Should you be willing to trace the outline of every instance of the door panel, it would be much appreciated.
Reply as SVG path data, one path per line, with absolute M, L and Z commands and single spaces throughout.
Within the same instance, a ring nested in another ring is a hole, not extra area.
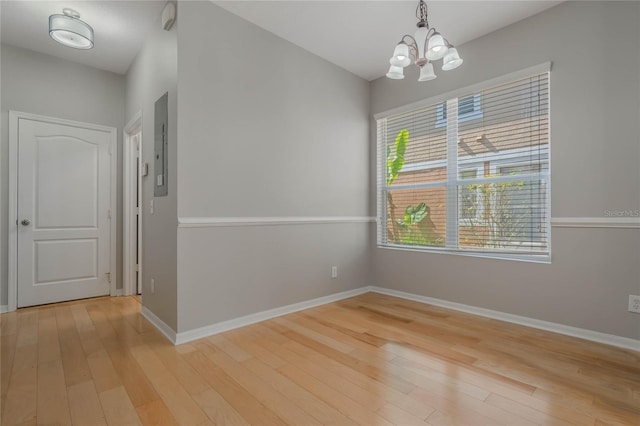
M 109 294 L 110 243 L 110 173 L 111 161 L 109 149 L 110 136 L 107 132 L 19 118 L 18 128 L 18 307 L 35 305 Z
M 35 170 L 37 174 L 36 219 L 35 225 L 40 229 L 45 228 L 89 227 L 98 228 L 98 172 L 99 146 L 79 139 L 58 136 L 54 137 L 36 137 L 36 149 Z
M 34 253 L 35 257 L 35 278 L 34 285 L 49 284 L 61 281 L 65 281 L 92 278 L 97 278 L 98 270 L 98 240 L 94 238 L 92 239 L 58 240 L 36 241 Z M 74 262 L 67 262 L 68 258 L 72 258 Z

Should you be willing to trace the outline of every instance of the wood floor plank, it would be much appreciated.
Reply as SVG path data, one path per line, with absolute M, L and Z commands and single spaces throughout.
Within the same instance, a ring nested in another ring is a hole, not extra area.
M 212 336 L 206 339 L 210 342 L 219 350 L 223 351 L 233 359 L 240 362 L 248 359 L 252 358 L 252 355 L 248 353 L 234 343 L 230 340 L 225 337 L 225 336 L 221 334 Z
M 391 425 L 392 423 L 388 421 L 373 411 L 368 407 L 363 406 L 351 399 L 339 393 L 324 383 L 308 374 L 296 366 L 291 364 L 286 364 L 278 370 L 287 377 L 319 398 L 335 408 L 348 418 L 361 425 Z
M 16 347 L 16 333 L 11 334 L 5 333 L 0 338 L 0 407 L 5 408 L 6 399 L 10 381 Z M 0 413 L 0 419 L 3 417 Z
M 109 356 L 105 349 L 100 349 L 87 356 L 87 360 L 97 392 L 100 393 L 123 385 L 122 380 L 115 369 Z
M 127 348 L 113 339 L 110 338 L 103 341 L 112 364 L 125 388 L 135 408 L 154 401 L 160 398 L 151 383 Z
M 210 388 L 203 392 L 193 396 L 194 399 L 207 415 L 215 424 L 222 425 L 249 426 L 249 423 L 217 392 Z
M 123 386 L 119 386 L 99 393 L 99 397 L 106 419 L 108 426 L 114 426 L 129 425 L 133 426 L 138 425 L 142 425 L 136 411 Z
M 335 366 L 336 363 L 332 359 L 314 352 L 308 348 L 296 342 L 289 342 L 281 347 L 297 355 L 285 355 L 290 363 L 295 365 L 307 373 L 331 387 L 332 387 L 338 392 L 365 406 L 369 407 L 374 411 L 386 404 L 386 393 L 382 390 L 386 387 L 392 391 L 400 392 L 385 384 L 384 380 L 377 380 L 369 376 L 369 389 L 378 391 L 370 392 L 363 392 L 364 388 L 357 385 L 362 383 L 355 383 L 347 378 L 350 376 L 346 372 L 353 369 L 347 368 L 342 364 L 342 370 Z
M 239 363 L 224 352 L 220 351 L 211 355 L 210 358 L 218 367 L 233 377 L 236 382 L 237 382 L 263 404 L 270 407 L 276 414 L 286 422 L 290 424 L 321 425 L 321 423 L 305 412 L 301 408 L 294 404 L 266 382 Z
M 229 333 L 228 338 L 245 351 L 266 364 L 275 369 L 283 365 L 286 362 L 271 352 L 265 349 L 256 343 L 256 340 L 260 339 L 260 334 L 256 332 L 252 332 L 247 328 L 233 331 L 237 333 Z
M 165 341 L 158 345 L 153 345 L 152 348 L 156 355 L 167 369 L 180 383 L 189 394 L 193 395 L 200 394 L 210 389 L 209 385 L 206 382 L 187 362 L 176 349 L 175 347 L 165 340 Z
M 39 363 L 38 368 L 37 391 L 37 418 L 38 424 L 47 424 L 64 425 L 71 424 L 71 417 L 70 413 L 62 361 L 61 359 L 57 359 Z
M 143 425 L 148 426 L 177 426 L 179 424 L 166 405 L 163 400 L 159 399 L 136 407 L 136 411 Z
M 94 385 L 92 381 L 85 381 L 74 385 L 68 386 L 67 390 L 72 421 L 74 425 L 93 425 L 98 426 L 107 424 L 103 410 Z
M 182 424 L 196 425 L 204 422 L 207 418 L 206 414 L 204 413 L 178 381 L 165 367 L 152 350 L 145 345 L 132 347 L 132 354 L 142 369 L 177 421 Z
M 501 395 L 491 394 L 485 401 L 489 404 L 529 420 L 537 424 L 551 424 L 563 426 L 568 426 L 575 423 L 563 420 L 549 413 L 545 413 L 536 409 L 502 396 Z M 589 423 L 593 423 L 593 419 L 589 419 Z
M 39 313 L 38 326 L 38 337 L 37 341 L 38 345 L 38 363 L 41 364 L 62 359 L 61 358 L 61 353 L 55 312 L 52 308 L 48 310 L 44 310 Z
M 101 298 L 23 309 L 0 316 L 1 420 L 3 425 L 25 424 L 194 425 L 234 424 L 243 425 L 327 424 L 476 425 L 640 425 L 640 353 L 384 295 L 369 293 L 233 330 L 176 347 L 172 345 L 140 315 L 140 303 L 132 297 Z
M 382 381 L 375 380 L 369 376 L 349 368 L 331 359 L 319 354 L 315 354 L 307 348 L 300 345 L 295 342 L 290 342 L 283 346 L 302 357 L 298 359 L 289 357 L 290 362 L 302 368 L 307 372 L 330 386 L 336 385 L 337 391 L 354 390 L 351 386 L 342 386 L 342 379 L 349 381 L 361 389 L 355 391 L 355 401 L 364 396 L 366 405 L 372 402 L 371 392 L 382 396 L 372 407 L 381 407 L 390 403 L 397 407 L 402 409 L 414 416 L 424 419 L 432 413 L 435 409 L 389 386 Z M 333 374 L 340 378 L 336 381 Z M 329 371 L 333 375 L 328 375 Z
M 37 359 L 37 344 L 25 345 L 16 348 L 5 404 L 3 407 L 2 420 L 2 425 L 8 425 L 28 423 L 35 423 L 37 412 L 37 372 L 38 368 Z
M 472 365 L 455 364 L 456 378 L 475 385 L 480 386 L 490 391 L 506 396 L 510 395 L 514 392 L 530 395 L 537 389 L 533 386 L 489 371 L 481 371 Z M 391 360 L 392 363 L 426 369 L 427 371 L 433 370 L 443 374 L 449 373 L 452 369 L 452 365 L 436 357 L 430 357 L 422 352 L 402 345 L 394 344 L 387 344 L 384 350 L 399 355 L 395 359 Z
M 230 376 L 215 365 L 204 351 L 199 350 L 185 355 L 190 365 L 204 377 L 212 388 L 217 392 L 237 411 L 251 424 L 272 425 L 285 425 L 287 424 L 272 411 L 266 407 L 254 396 L 241 386 Z
M 243 366 L 255 374 L 296 405 L 323 424 L 350 424 L 349 419 L 327 404 L 319 400 L 312 394 L 307 391 L 257 359 L 251 359 L 243 362 Z
M 90 369 L 85 355 L 82 346 L 69 306 L 60 306 L 55 309 L 61 353 L 64 369 L 66 383 L 68 387 L 80 383 L 92 380 Z
M 286 331 L 285 335 L 298 343 L 339 362 L 350 368 L 354 369 L 377 380 L 383 381 L 393 387 L 402 392 L 407 393 L 414 389 L 414 385 L 403 378 L 388 373 L 383 366 L 363 362 L 347 354 L 345 354 L 307 337 L 292 331 Z
M 413 415 L 392 404 L 388 403 L 382 407 L 377 410 L 377 413 L 394 424 L 397 425 L 426 425 L 425 419 L 420 418 Z

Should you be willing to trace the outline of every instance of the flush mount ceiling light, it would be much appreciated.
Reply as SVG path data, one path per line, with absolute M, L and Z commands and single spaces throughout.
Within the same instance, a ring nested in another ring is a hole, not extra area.
M 442 69 L 446 71 L 454 69 L 461 65 L 463 61 L 460 57 L 455 47 L 447 41 L 444 37 L 428 24 L 428 17 L 427 6 L 424 0 L 420 0 L 416 9 L 416 17 L 418 18 L 417 29 L 414 35 L 404 35 L 396 47 L 392 57 L 389 61 L 391 66 L 386 76 L 391 79 L 404 79 L 403 69 L 412 62 L 421 69 L 418 81 L 428 81 L 436 78 L 433 67 L 433 61 L 443 59 Z
M 72 9 L 64 8 L 62 14 L 54 14 L 49 17 L 49 35 L 56 41 L 66 46 L 78 49 L 90 49 L 94 46 L 93 39 L 93 28 L 80 19 L 80 14 Z

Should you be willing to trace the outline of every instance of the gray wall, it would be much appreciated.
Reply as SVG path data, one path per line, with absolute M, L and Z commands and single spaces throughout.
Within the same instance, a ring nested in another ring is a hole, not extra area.
M 118 144 L 117 215 L 118 222 L 117 233 L 117 269 L 116 274 L 119 288 L 122 282 L 122 209 L 121 196 L 122 182 L 121 161 L 122 131 L 124 120 L 125 81 L 123 76 L 82 65 L 39 53 L 6 45 L 0 45 L 1 82 L 1 120 L 2 128 L 0 150 L 1 185 L 0 190 L 1 211 L 0 278 L 0 304 L 7 305 L 7 294 L 8 176 L 8 110 L 14 110 L 114 127 L 118 128 Z
M 437 71 L 438 79 L 419 84 L 413 71 L 401 82 L 382 78 L 371 83 L 371 113 L 377 113 L 550 60 L 554 63 L 551 78 L 551 170 L 552 217 L 603 217 L 605 209 L 640 209 L 640 2 L 568 2 L 459 47 L 465 62 L 462 67 L 450 72 Z M 627 312 L 628 294 L 640 294 L 640 229 L 598 229 L 553 227 L 552 232 L 552 264 L 492 260 L 451 255 L 415 253 L 372 248 L 373 284 L 384 287 L 631 338 L 640 338 L 640 316 Z M 375 161 L 372 155 L 370 184 L 372 199 L 375 195 Z M 373 132 L 371 147 L 376 143 Z
M 177 251 L 176 235 L 177 229 L 177 43 L 177 23 L 169 32 L 162 30 L 158 21 L 130 68 L 126 77 L 126 112 L 127 124 L 138 112 L 142 112 L 143 161 L 149 163 L 149 175 L 143 179 L 142 226 L 142 278 L 143 304 L 168 325 L 175 330 L 177 326 L 177 271 L 176 267 Z M 154 102 L 168 91 L 168 140 L 169 144 L 168 161 L 168 196 L 153 198 L 154 188 Z M 151 278 L 155 279 L 155 292 L 151 293 L 150 284 Z M 154 213 L 150 214 L 150 202 L 154 199 Z
M 369 86 L 367 82 L 207 2 L 179 2 L 179 19 L 190 24 L 181 26 L 178 35 L 179 98 L 178 103 L 178 214 L 180 218 L 261 217 L 327 217 L 368 215 L 369 139 Z M 183 331 L 248 314 L 363 286 L 368 283 L 368 223 L 305 224 L 296 225 L 178 228 L 178 330 Z M 331 265 L 338 265 L 338 279 L 330 279 Z

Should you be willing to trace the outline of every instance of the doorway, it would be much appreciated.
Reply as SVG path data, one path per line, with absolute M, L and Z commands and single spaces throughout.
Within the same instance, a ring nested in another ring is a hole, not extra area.
M 116 184 L 117 133 L 115 128 L 19 112 L 9 111 L 10 148 L 9 161 L 10 210 L 9 225 L 9 311 L 17 308 L 111 294 L 115 296 L 116 280 L 115 274 Z
M 142 180 L 146 173 L 146 167 L 142 160 L 142 116 L 139 112 L 124 128 L 124 156 L 123 160 L 124 180 L 124 239 L 124 266 L 124 280 L 123 291 L 124 295 L 142 295 L 142 289 Z

